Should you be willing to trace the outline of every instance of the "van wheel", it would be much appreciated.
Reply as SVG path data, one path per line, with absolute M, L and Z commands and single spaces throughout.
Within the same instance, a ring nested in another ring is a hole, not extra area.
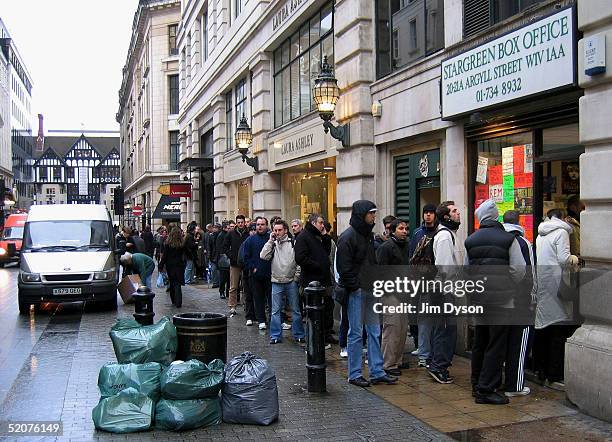
M 25 315 L 29 314 L 30 310 L 30 304 L 22 301 L 19 298 L 18 303 L 19 308 L 19 312 L 21 315 Z

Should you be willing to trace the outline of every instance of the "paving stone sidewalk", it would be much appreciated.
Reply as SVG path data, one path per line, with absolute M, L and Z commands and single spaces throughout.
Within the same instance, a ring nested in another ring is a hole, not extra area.
M 69 376 L 62 406 L 61 417 L 64 427 L 64 440 L 164 440 L 365 440 L 369 441 L 400 440 L 422 441 L 449 440 L 446 436 L 366 390 L 349 385 L 343 376 L 327 370 L 327 394 L 310 394 L 306 392 L 305 351 L 288 338 L 280 345 L 271 346 L 266 332 L 245 325 L 241 307 L 238 315 L 228 320 L 228 358 L 248 350 L 268 360 L 276 371 L 279 391 L 280 417 L 278 422 L 267 427 L 223 424 L 198 430 L 179 433 L 152 431 L 122 436 L 95 431 L 91 417 L 91 411 L 98 401 L 97 377 L 99 369 L 104 363 L 115 360 L 108 332 L 116 317 L 131 317 L 133 306 L 120 305 L 117 313 L 84 313 L 73 350 Z M 182 312 L 197 311 L 226 312 L 225 301 L 219 299 L 217 290 L 207 289 L 205 285 L 185 286 Z M 179 310 L 173 307 L 164 291 L 156 288 L 155 309 L 156 321 Z

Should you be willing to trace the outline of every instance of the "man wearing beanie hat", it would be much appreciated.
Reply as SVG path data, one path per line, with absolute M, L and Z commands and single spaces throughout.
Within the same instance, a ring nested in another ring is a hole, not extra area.
M 471 376 L 472 388 L 476 403 L 485 404 L 507 404 L 509 401 L 507 397 L 496 392 L 497 387 L 501 384 L 502 372 L 506 354 L 509 328 L 509 316 L 513 313 L 515 291 L 514 287 L 524 279 L 526 272 L 526 264 L 519 241 L 514 234 L 507 232 L 498 220 L 499 214 L 495 202 L 490 199 L 482 203 L 475 212 L 481 227 L 466 239 L 465 244 L 471 273 L 478 272 L 477 266 L 487 266 L 481 271 L 486 281 L 482 302 L 486 307 L 486 323 L 477 323 L 475 327 L 472 355 L 472 372 Z
M 408 252 L 410 257 L 412 257 L 421 239 L 426 236 L 432 237 L 437 230 L 436 205 L 428 202 L 423 208 L 422 213 L 422 226 L 413 232 L 413 236 L 409 243 Z M 418 338 L 415 346 L 418 348 L 419 367 L 426 367 L 431 358 L 431 324 L 423 318 L 418 320 L 418 330 L 416 334 Z M 410 327 L 412 336 L 415 334 L 412 324 Z

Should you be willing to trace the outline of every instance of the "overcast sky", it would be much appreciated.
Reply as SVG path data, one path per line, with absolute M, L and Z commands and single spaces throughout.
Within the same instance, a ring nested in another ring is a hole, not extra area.
M 45 131 L 52 129 L 65 129 L 80 130 L 83 124 L 84 130 L 120 130 L 114 118 L 118 108 L 118 95 L 131 34 L 132 21 L 139 0 L 1 0 L 0 16 L 8 29 L 33 79 L 33 97 L 32 110 L 33 132 L 37 132 L 37 113 L 43 113 L 45 120 Z

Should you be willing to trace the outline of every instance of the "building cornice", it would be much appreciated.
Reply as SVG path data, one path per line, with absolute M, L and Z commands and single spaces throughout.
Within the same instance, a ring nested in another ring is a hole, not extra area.
M 160 178 L 171 178 L 173 177 L 180 178 L 180 171 L 174 171 L 156 172 L 148 171 L 143 174 L 131 184 L 125 187 L 125 192 L 130 192 L 137 189 L 143 182 L 149 179 Z

